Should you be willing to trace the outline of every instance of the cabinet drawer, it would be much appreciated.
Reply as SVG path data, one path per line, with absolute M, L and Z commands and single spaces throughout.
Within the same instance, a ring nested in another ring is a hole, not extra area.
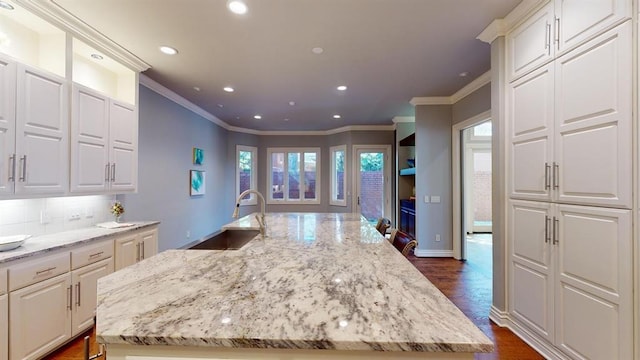
M 112 239 L 95 244 L 84 246 L 71 251 L 71 266 L 73 270 L 99 261 L 105 259 L 112 257 L 114 252 L 114 244 Z
M 7 270 L 5 269 L 0 269 L 0 295 L 1 295 L 7 292 Z
M 9 290 L 13 291 L 32 284 L 54 277 L 61 274 L 69 272 L 70 268 L 70 256 L 68 251 L 60 254 L 43 257 L 38 257 L 32 260 L 9 267 Z

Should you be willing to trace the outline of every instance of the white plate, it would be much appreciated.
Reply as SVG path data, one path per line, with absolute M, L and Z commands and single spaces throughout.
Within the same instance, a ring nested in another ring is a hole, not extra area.
M 8 236 L 0 237 L 0 251 L 7 251 L 12 250 L 22 245 L 26 239 L 27 239 L 31 237 L 31 235 L 16 235 L 14 236 Z

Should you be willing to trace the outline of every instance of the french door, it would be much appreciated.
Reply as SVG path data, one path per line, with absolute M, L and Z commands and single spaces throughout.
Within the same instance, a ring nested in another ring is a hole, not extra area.
M 390 218 L 392 213 L 390 197 L 391 191 L 391 183 L 390 179 L 391 167 L 390 157 L 391 149 L 390 145 L 353 145 L 354 162 L 353 203 L 354 212 L 360 213 L 369 221 L 375 223 L 379 217 L 385 217 Z

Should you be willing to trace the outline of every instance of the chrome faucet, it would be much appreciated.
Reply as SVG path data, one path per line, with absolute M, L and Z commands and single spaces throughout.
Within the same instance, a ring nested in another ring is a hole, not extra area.
M 241 193 L 238 197 L 236 202 L 236 206 L 233 213 L 232 218 L 239 218 L 239 211 L 240 203 L 241 199 L 245 197 L 248 194 L 252 193 L 257 194 L 261 201 L 261 212 L 260 216 L 256 215 L 255 217 L 258 222 L 260 227 L 260 231 L 262 235 L 265 235 L 266 226 L 265 215 L 265 208 L 266 204 L 263 196 L 258 190 L 248 189 Z

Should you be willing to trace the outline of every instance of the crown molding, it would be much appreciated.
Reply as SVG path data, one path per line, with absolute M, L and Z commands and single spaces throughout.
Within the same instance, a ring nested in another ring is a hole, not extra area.
M 487 71 L 469 83 L 452 95 L 447 97 L 414 97 L 410 102 L 413 106 L 424 105 L 452 105 L 454 104 L 491 82 L 491 71 Z
M 360 125 L 346 126 L 329 130 L 309 131 L 276 131 L 258 130 L 233 126 L 220 119 L 176 93 L 170 89 L 143 74 L 140 74 L 140 84 L 181 106 L 225 129 L 229 131 L 256 135 L 275 136 L 287 135 L 290 136 L 303 136 L 312 135 L 325 136 L 350 131 L 391 131 L 395 130 L 395 124 L 391 125 Z
M 142 85 L 164 97 L 206 119 L 225 129 L 230 130 L 231 126 L 183 97 L 161 84 L 141 73 L 139 77 L 139 83 Z
M 15 3 L 56 26 L 77 38 L 83 41 L 134 71 L 141 72 L 150 68 L 151 66 L 115 42 L 87 24 L 57 4 L 52 0 L 14 0 Z
M 447 96 L 443 97 L 415 97 L 411 99 L 410 103 L 415 106 L 422 105 L 450 105 L 454 104 L 451 101 L 451 97 L 445 97 Z
M 415 122 L 415 117 L 413 116 L 397 116 L 392 119 L 392 120 L 394 124 L 401 123 L 411 123 Z
M 497 19 L 491 22 L 477 37 L 477 39 L 490 44 L 499 37 L 505 36 L 508 31 L 527 17 L 533 11 L 549 2 L 551 0 L 523 0 L 520 4 L 513 9 L 504 19 Z

